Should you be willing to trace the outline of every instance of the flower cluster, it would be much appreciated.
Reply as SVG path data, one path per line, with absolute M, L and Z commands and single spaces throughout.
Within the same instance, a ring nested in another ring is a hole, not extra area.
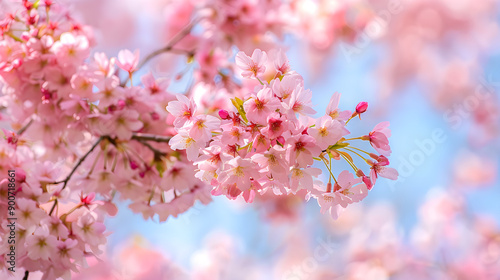
M 230 48 L 212 47 L 201 48 L 196 53 L 175 48 L 190 32 L 195 22 L 188 25 L 163 48 L 140 61 L 140 51 L 121 50 L 115 58 L 92 50 L 95 41 L 92 29 L 75 21 L 60 7 L 49 0 L 32 2 L 23 0 L 14 12 L 0 22 L 0 69 L 2 121 L 7 121 L 9 129 L 3 130 L 0 146 L 0 171 L 15 170 L 19 177 L 16 192 L 18 212 L 18 269 L 28 272 L 42 271 L 45 279 L 67 278 L 84 266 L 86 258 L 99 256 L 106 242 L 105 217 L 116 213 L 116 199 L 126 200 L 132 210 L 147 219 L 158 217 L 159 222 L 175 217 L 191 208 L 196 202 L 209 203 L 212 195 L 225 195 L 231 199 L 242 196 L 250 203 L 257 194 L 298 194 L 306 198 L 317 197 L 323 212 L 331 211 L 333 216 L 348 205 L 364 198 L 378 176 L 393 178 L 398 174 L 388 166 L 390 130 L 385 122 L 364 136 L 347 139 L 347 123 L 367 110 L 367 104 L 361 102 L 353 113 L 338 109 L 340 94 L 334 94 L 324 117 L 314 119 L 310 91 L 305 89 L 302 77 L 291 70 L 283 51 L 255 51 L 251 57 L 239 52 L 234 63 L 226 60 L 233 55 Z M 168 92 L 169 80 L 155 78 L 151 72 L 137 78 L 137 73 L 154 55 L 176 49 L 190 58 L 197 57 L 200 68 L 197 82 L 186 95 Z M 348 162 L 356 175 L 344 170 L 336 179 L 330 162 L 341 158 Z M 0 230 L 0 258 L 4 258 L 8 250 L 8 233 L 3 226 Z M 317 179 L 322 170 L 312 166 L 315 160 L 326 165 L 330 182 L 325 185 Z M 350 155 L 358 155 L 372 168 L 368 177 L 357 166 Z M 380 155 L 353 147 L 353 142 L 368 141 Z M 7 187 L 5 177 L 0 177 L 0 194 L 4 195 Z M 245 78 L 241 84 L 233 80 L 237 69 Z M 231 14 L 227 14 L 227 21 L 234 23 Z M 257 34 L 264 33 L 267 27 L 263 26 Z M 213 80 L 214 75 L 220 75 L 220 81 Z M 0 218 L 5 218 L 7 211 L 2 211 Z M 248 7 L 240 6 L 244 15 Z M 2 199 L 0 209 L 7 206 Z M 214 61 L 212 55 L 221 54 Z
M 47 0 L 34 2 L 23 1 L 18 9 L 1 21 L 0 60 L 0 81 L 3 86 L 0 101 L 2 105 L 1 121 L 8 121 L 9 130 L 0 131 L 0 185 L 2 197 L 7 195 L 6 170 L 15 170 L 19 178 L 16 191 L 17 223 L 17 271 L 42 271 L 46 279 L 68 277 L 86 263 L 85 257 L 100 255 L 106 240 L 104 217 L 116 214 L 116 199 L 129 200 L 129 208 L 149 219 L 158 214 L 160 222 L 186 211 L 197 201 L 211 202 L 209 188 L 194 177 L 194 169 L 183 153 L 172 151 L 166 144 L 173 134 L 165 106 L 175 96 L 167 92 L 168 80 L 156 79 L 149 73 L 141 77 L 142 86 L 133 86 L 133 74 L 138 68 L 139 52 L 121 51 L 116 58 L 98 52 L 89 58 L 94 41 L 91 29 L 74 21 L 60 12 L 60 7 Z M 0 258 L 4 258 L 9 248 L 7 226 L 0 228 Z M 0 202 L 2 221 L 7 221 L 6 198 Z M 130 83 L 120 80 L 120 74 L 125 74 Z
M 177 100 L 169 103 L 167 109 L 175 118 L 174 123 L 177 134 L 169 141 L 172 149 L 186 150 L 188 159 L 197 166 L 196 177 L 211 184 L 213 195 L 224 195 L 230 199 L 234 199 L 241 195 L 248 202 L 252 202 L 256 194 L 270 191 L 276 194 L 302 193 L 306 198 L 313 197 L 317 198 L 323 212 L 329 211 L 335 219 L 341 210 L 350 204 L 361 201 L 372 187 L 379 175 L 391 179 L 397 179 L 397 171 L 387 166 L 389 162 L 387 158 L 391 151 L 388 140 L 390 133 L 387 122 L 379 124 L 368 135 L 348 139 L 344 137 L 350 133 L 346 126 L 349 121 L 367 110 L 367 102 L 361 102 L 354 113 L 338 109 L 340 94 L 333 94 L 324 116 L 317 118 L 310 117 L 315 113 L 311 102 L 312 92 L 304 88 L 304 82 L 300 75 L 292 71 L 284 54 L 267 64 L 274 64 L 276 76 L 265 84 L 261 79 L 266 70 L 267 54 L 257 48 L 250 57 L 241 51 L 236 57 L 236 64 L 241 68 L 243 77 L 259 81 L 260 85 L 242 99 L 238 98 L 231 99 L 234 107 L 231 111 L 219 110 L 218 117 L 197 112 L 196 104 L 184 96 L 178 95 Z M 341 172 L 337 179 L 333 173 L 331 160 L 345 159 L 353 168 L 355 175 L 345 170 Z M 370 153 L 355 147 L 349 140 L 367 140 L 381 155 Z M 324 163 L 329 172 L 329 182 L 325 185 L 317 179 L 322 170 L 312 166 L 315 160 Z M 370 176 L 366 176 L 355 164 L 349 152 L 360 157 L 371 167 Z M 362 156 L 359 152 L 365 153 L 369 156 Z

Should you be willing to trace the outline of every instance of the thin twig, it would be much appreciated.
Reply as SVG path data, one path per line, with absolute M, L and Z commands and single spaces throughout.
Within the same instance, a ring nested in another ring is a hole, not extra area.
M 199 21 L 197 20 L 193 20 L 181 30 L 169 41 L 167 45 L 155 51 L 154 51 L 145 57 L 138 65 L 136 71 L 140 70 L 140 69 L 152 59 L 157 56 L 163 53 L 171 51 L 177 43 L 190 33 L 193 26 Z M 121 83 L 121 86 L 125 86 L 130 79 L 130 77 L 129 77 Z M 192 55 L 193 52 L 187 52 L 187 54 Z M 178 49 L 176 49 L 176 52 L 178 52 Z
M 57 181 L 50 184 L 57 184 L 64 183 L 62 190 L 63 189 L 64 189 L 74 173 L 83 162 L 86 158 L 99 144 L 104 138 L 102 135 L 93 145 L 89 151 L 81 157 L 77 163 L 73 168 L 66 178 L 60 181 Z
M 144 140 L 137 140 L 137 141 L 151 150 L 154 154 L 155 158 L 158 156 L 166 156 L 166 153 L 159 150 L 150 145 L 149 143 Z
M 132 139 L 140 141 L 147 141 L 162 142 L 167 143 L 170 141 L 171 137 L 162 136 L 158 135 L 150 134 L 135 133 L 134 135 L 133 133 Z
M 21 135 L 30 127 L 33 122 L 33 119 L 31 119 L 28 123 L 17 132 L 17 135 Z
M 59 200 L 55 199 L 54 203 L 49 213 L 49 216 L 51 216 L 54 210 L 58 203 L 58 201 Z

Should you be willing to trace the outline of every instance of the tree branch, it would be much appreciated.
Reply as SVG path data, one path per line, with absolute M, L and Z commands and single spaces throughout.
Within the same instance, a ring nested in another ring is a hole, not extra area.
M 51 183 L 52 184 L 57 184 L 64 183 L 62 190 L 63 189 L 64 189 L 74 173 L 77 169 L 83 162 L 86 158 L 99 144 L 104 138 L 104 136 L 101 136 L 93 145 L 89 151 L 81 157 L 77 163 L 73 168 L 66 178 L 64 180 L 58 181 Z
M 166 156 L 167 155 L 166 153 L 159 150 L 150 145 L 146 140 L 135 140 L 137 141 L 151 150 L 154 154 L 155 160 L 158 157 L 162 156 Z
M 170 141 L 171 137 L 162 136 L 158 135 L 150 134 L 134 133 L 132 137 L 132 139 L 140 141 L 150 141 L 167 143 Z
M 138 64 L 137 68 L 134 72 L 139 70 L 152 59 L 160 54 L 174 50 L 174 46 L 181 40 L 190 33 L 195 24 L 199 21 L 197 20 L 193 20 L 181 30 L 168 42 L 166 46 L 155 51 L 154 51 L 148 55 Z M 130 79 L 129 75 L 121 84 L 121 86 L 125 86 Z M 186 51 L 187 54 L 191 55 L 195 52 L 194 51 L 188 52 L 190 51 Z M 179 50 L 175 48 L 175 52 L 179 52 Z
M 33 119 L 29 119 L 31 120 L 23 127 L 18 131 L 17 130 L 17 135 L 21 135 L 30 127 L 33 122 Z

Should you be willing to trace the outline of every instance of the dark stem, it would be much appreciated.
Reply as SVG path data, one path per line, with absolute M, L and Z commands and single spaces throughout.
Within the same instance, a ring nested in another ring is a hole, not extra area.
M 132 139 L 140 141 L 147 141 L 162 142 L 167 143 L 170 141 L 171 137 L 159 136 L 160 135 L 149 134 L 135 133 L 134 135 L 133 133 Z
M 24 133 L 30 126 L 33 122 L 33 119 L 31 119 L 28 123 L 17 132 L 17 135 L 20 135 Z
M 149 149 L 154 153 L 155 159 L 162 156 L 166 156 L 166 153 L 159 150 L 150 145 L 149 143 L 144 140 L 135 140 L 137 141 Z
M 64 183 L 62 190 L 63 189 L 64 189 L 74 173 L 83 162 L 86 158 L 99 144 L 104 138 L 102 135 L 93 145 L 89 151 L 87 151 L 87 153 L 81 157 L 77 163 L 73 168 L 66 178 L 64 180 L 58 181 L 51 183 L 52 184 L 57 184 Z
M 192 27 L 199 21 L 197 20 L 193 20 L 181 30 L 169 41 L 167 45 L 162 48 L 155 51 L 154 51 L 145 57 L 138 65 L 136 71 L 140 70 L 140 69 L 152 59 L 157 56 L 163 53 L 168 52 L 173 50 L 175 45 L 187 35 L 191 32 Z M 130 77 L 129 77 L 121 83 L 121 86 L 125 86 L 130 79 Z M 189 55 L 193 55 L 193 51 L 190 52 L 188 51 L 185 52 Z M 179 53 L 179 50 L 175 48 L 175 52 Z
M 25 272 L 24 276 L 22 280 L 27 280 L 29 275 L 29 271 L 25 271 Z
M 58 204 L 58 201 L 59 200 L 55 199 L 54 203 L 49 213 L 49 216 L 51 216 L 57 204 Z

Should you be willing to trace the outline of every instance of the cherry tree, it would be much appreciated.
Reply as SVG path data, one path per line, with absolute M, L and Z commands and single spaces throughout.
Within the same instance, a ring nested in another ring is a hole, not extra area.
M 388 166 L 391 151 L 388 139 L 391 135 L 388 122 L 382 122 L 364 135 L 350 136 L 349 126 L 367 112 L 368 104 L 362 101 L 351 111 L 339 108 L 341 93 L 334 93 L 324 114 L 317 118 L 311 99 L 313 93 L 305 88 L 303 76 L 291 69 L 285 53 L 274 39 L 253 45 L 250 34 L 241 32 L 242 27 L 252 31 L 251 36 L 263 35 L 270 31 L 279 36 L 281 24 L 254 25 L 273 14 L 261 7 L 255 12 L 250 6 L 226 7 L 227 17 L 239 15 L 241 24 L 236 29 L 200 8 L 182 27 L 177 28 L 166 45 L 141 59 L 141 51 L 121 50 L 115 58 L 96 51 L 92 29 L 74 20 L 68 11 L 49 0 L 32 2 L 23 0 L 0 23 L 0 80 L 2 84 L 2 120 L 8 123 L 0 142 L 0 214 L 2 225 L 0 232 L 2 269 L 28 279 L 30 272 L 41 271 L 44 279 L 70 278 L 84 266 L 88 258 L 101 256 L 108 234 L 104 225 L 105 218 L 117 214 L 116 200 L 126 200 L 130 209 L 148 219 L 155 217 L 164 222 L 187 211 L 198 201 L 204 204 L 211 203 L 211 197 L 223 195 L 229 199 L 243 198 L 247 203 L 264 194 L 275 197 L 295 195 L 305 200 L 316 199 L 322 210 L 336 219 L 345 208 L 364 199 L 380 177 L 397 179 L 397 171 Z M 195 82 L 187 92 L 175 93 L 168 90 L 169 80 L 149 73 L 140 74 L 149 61 L 164 52 L 179 53 L 198 66 L 194 74 Z M 16 217 L 15 227 L 16 261 L 15 270 L 8 262 L 10 249 L 8 215 Z M 337 161 L 345 161 L 351 170 L 338 170 Z M 281 8 L 277 2 L 269 1 L 270 11 Z M 322 165 L 327 170 L 325 183 L 320 178 Z M 15 208 L 9 208 L 10 196 L 15 196 Z M 200 35 L 193 30 L 197 25 L 204 29 Z M 196 48 L 189 48 L 189 40 L 196 41 Z M 235 53 L 233 44 L 243 51 Z

